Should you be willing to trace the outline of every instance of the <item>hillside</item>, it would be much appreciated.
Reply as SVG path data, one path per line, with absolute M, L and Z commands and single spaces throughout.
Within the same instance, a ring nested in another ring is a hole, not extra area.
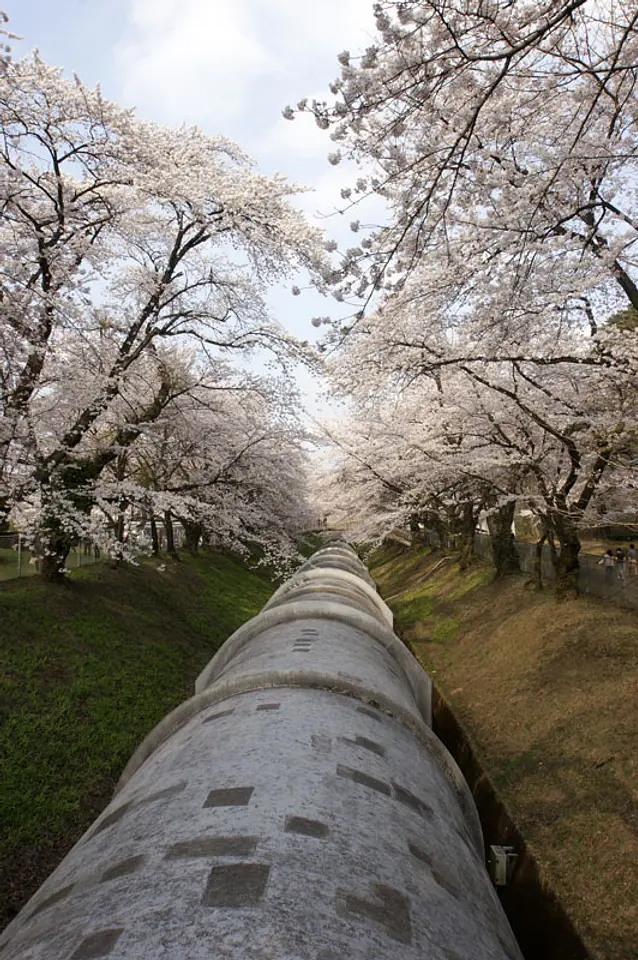
M 557 603 L 550 592 L 537 594 L 526 588 L 522 578 L 491 585 L 491 571 L 482 565 L 462 574 L 456 563 L 447 563 L 428 577 L 439 557 L 394 545 L 373 557 L 372 572 L 396 616 L 396 627 L 435 682 L 468 735 L 481 766 L 524 837 L 540 869 L 541 881 L 555 892 L 589 950 L 597 960 L 628 960 L 638 957 L 638 817 L 636 808 L 638 739 L 636 696 L 638 675 L 638 626 L 635 613 L 590 599 Z
M 264 605 L 274 585 L 226 557 L 208 553 L 196 559 L 184 555 L 181 563 L 167 563 L 163 572 L 154 560 L 114 570 L 103 564 L 76 572 L 66 587 L 50 586 L 37 577 L 0 583 L 0 902 L 0 928 L 7 923 L 110 799 L 118 776 L 139 741 L 166 713 L 193 693 L 195 677 L 229 634 Z

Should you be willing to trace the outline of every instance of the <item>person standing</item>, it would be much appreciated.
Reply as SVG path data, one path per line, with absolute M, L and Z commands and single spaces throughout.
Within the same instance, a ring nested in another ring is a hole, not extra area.
M 611 581 L 613 577 L 613 572 L 616 560 L 612 550 L 608 549 L 602 558 L 599 562 L 599 565 L 603 565 L 605 573 L 605 578 L 607 582 Z
M 627 565 L 628 569 L 627 572 L 629 576 L 634 576 L 638 575 L 638 563 L 636 549 L 634 543 L 630 543 L 627 553 Z
M 618 546 L 615 553 L 615 558 L 617 571 L 617 575 L 619 580 L 624 581 L 626 576 L 625 563 L 625 555 L 623 550 Z

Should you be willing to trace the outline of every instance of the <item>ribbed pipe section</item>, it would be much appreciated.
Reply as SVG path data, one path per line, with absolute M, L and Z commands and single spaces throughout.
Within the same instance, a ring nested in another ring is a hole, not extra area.
M 275 594 L 260 614 L 232 635 L 197 679 L 195 696 L 167 716 L 141 744 L 124 771 L 114 800 L 5 932 L 1 941 L 5 960 L 83 960 L 109 956 L 123 960 L 208 960 L 225 957 L 271 960 L 520 960 L 521 956 L 484 866 L 481 830 L 471 795 L 454 761 L 431 731 L 431 686 L 428 678 L 392 631 L 392 615 L 375 590 L 366 568 L 347 545 L 336 543 L 316 553 Z

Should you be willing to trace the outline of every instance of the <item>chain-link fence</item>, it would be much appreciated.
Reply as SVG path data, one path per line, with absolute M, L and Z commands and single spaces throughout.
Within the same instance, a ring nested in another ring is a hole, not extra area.
M 0 581 L 35 575 L 40 572 L 42 556 L 33 545 L 29 545 L 23 535 L 15 532 L 0 535 Z M 66 568 L 72 571 L 95 563 L 104 557 L 98 546 L 88 539 L 82 539 L 71 550 L 66 561 Z M 141 526 L 127 535 L 127 542 L 134 555 L 149 555 L 152 549 L 152 540 L 150 529 Z M 173 539 L 175 548 L 180 549 L 184 547 L 185 535 L 181 523 L 175 522 L 173 526 Z M 158 525 L 158 545 L 160 553 L 167 551 L 167 539 L 164 527 Z
M 638 610 L 638 566 L 625 563 L 606 568 L 600 564 L 601 556 L 581 553 L 579 557 L 580 566 L 579 581 L 579 589 L 581 593 L 611 600 L 620 606 Z M 536 544 L 518 540 L 516 546 L 523 572 L 532 574 L 534 570 L 534 563 L 536 552 Z M 544 545 L 541 558 L 541 571 L 543 579 L 550 583 L 556 581 L 549 545 Z M 478 554 L 487 559 L 491 559 L 490 537 L 479 533 L 475 539 L 475 549 Z
M 4 580 L 35 575 L 40 572 L 42 558 L 37 549 L 27 544 L 22 534 L 18 533 L 0 534 L 0 580 Z M 88 540 L 81 540 L 70 552 L 66 562 L 68 568 L 72 570 L 93 564 L 100 559 L 100 552 L 98 547 Z

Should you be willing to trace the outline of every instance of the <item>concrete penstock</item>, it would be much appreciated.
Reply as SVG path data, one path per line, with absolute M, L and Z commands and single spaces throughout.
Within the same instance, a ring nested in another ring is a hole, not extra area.
M 195 695 L 166 717 L 140 746 L 125 769 L 112 802 L 2 935 L 3 960 L 210 960 L 227 957 L 246 960 L 521 960 L 521 956 L 484 865 L 481 829 L 471 795 L 454 761 L 430 729 L 431 691 L 429 679 L 392 631 L 392 614 L 372 588 L 367 572 L 352 550 L 339 543 L 315 554 L 276 594 L 262 612 L 232 635 L 198 678 Z

